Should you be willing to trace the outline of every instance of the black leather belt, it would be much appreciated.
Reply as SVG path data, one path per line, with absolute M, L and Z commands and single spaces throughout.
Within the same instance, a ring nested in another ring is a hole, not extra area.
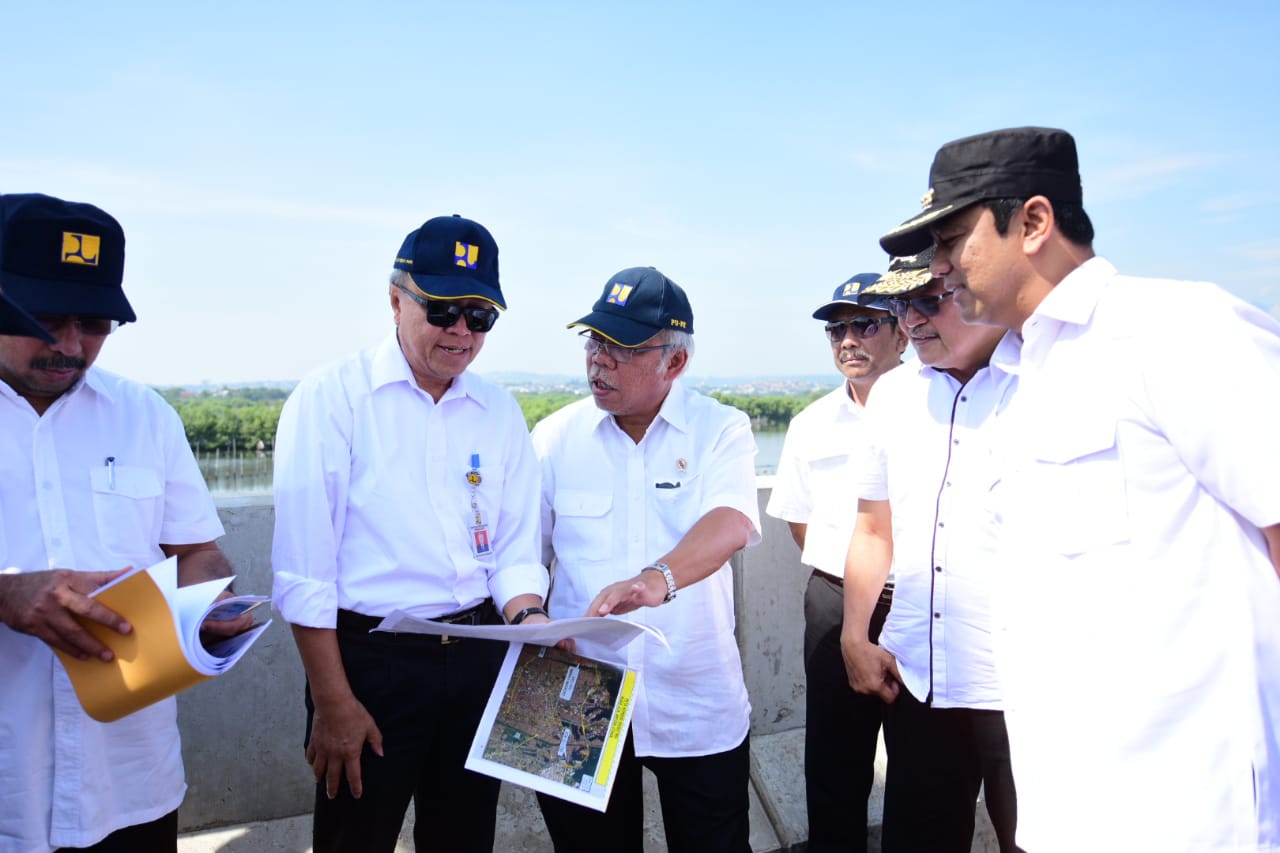
M 844 587 L 844 579 L 818 569 L 813 569 L 814 574 L 819 576 L 823 579 L 838 586 Z M 890 582 L 885 584 L 880 594 L 880 601 L 884 603 L 890 603 L 892 599 L 894 584 Z
M 496 609 L 492 599 L 486 599 L 480 603 L 470 608 L 442 616 L 432 617 L 431 621 L 442 622 L 449 624 L 481 625 L 496 622 Z M 337 615 L 337 627 L 342 630 L 366 633 L 372 631 L 382 622 L 385 617 L 367 615 L 339 608 Z M 464 638 L 456 636 L 392 632 L 378 632 L 378 636 L 392 639 L 413 640 L 446 645 L 459 642 Z

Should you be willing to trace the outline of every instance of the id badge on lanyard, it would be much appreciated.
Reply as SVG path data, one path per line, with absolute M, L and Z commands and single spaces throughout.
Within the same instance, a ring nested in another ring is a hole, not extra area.
M 478 498 L 478 487 L 483 480 L 479 471 L 480 463 L 480 457 L 478 453 L 472 453 L 470 463 L 470 469 L 466 474 L 466 479 L 470 487 L 470 507 L 471 511 L 469 529 L 470 548 L 476 557 L 486 557 L 492 555 L 492 544 L 486 518 L 479 505 Z

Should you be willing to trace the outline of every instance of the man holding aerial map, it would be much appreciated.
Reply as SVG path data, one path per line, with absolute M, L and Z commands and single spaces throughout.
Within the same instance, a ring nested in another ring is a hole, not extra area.
M 533 431 L 534 447 L 542 466 L 543 559 L 555 568 L 548 608 L 554 618 L 616 615 L 661 630 L 670 648 L 647 632 L 625 647 L 626 666 L 642 671 L 634 697 L 631 734 L 623 751 L 608 809 L 603 813 L 540 794 L 539 802 L 557 851 L 643 849 L 642 766 L 657 776 L 668 850 L 748 851 L 749 704 L 734 633 L 731 554 L 760 540 L 753 459 L 755 446 L 746 415 L 684 388 L 678 380 L 692 355 L 693 314 L 683 289 L 652 267 L 624 269 L 609 280 L 590 314 L 569 325 L 583 327 L 591 400 L 581 400 L 544 419 Z M 590 641 L 578 638 L 578 652 L 600 658 Z

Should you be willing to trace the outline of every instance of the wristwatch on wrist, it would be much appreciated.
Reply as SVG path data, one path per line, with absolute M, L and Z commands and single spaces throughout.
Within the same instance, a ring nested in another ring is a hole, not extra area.
M 667 591 L 662 603 L 667 603 L 673 600 L 676 596 L 677 587 L 672 573 L 670 569 L 665 563 L 659 562 L 655 562 L 643 568 L 642 571 L 656 571 L 661 573 L 665 580 Z
M 537 606 L 521 609 L 511 620 L 509 624 L 514 625 L 520 625 L 529 615 L 539 614 L 547 616 L 547 612 L 543 607 Z

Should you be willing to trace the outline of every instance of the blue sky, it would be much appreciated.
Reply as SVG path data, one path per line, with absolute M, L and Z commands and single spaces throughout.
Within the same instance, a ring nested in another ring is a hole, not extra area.
M 506 311 L 474 365 L 482 373 L 514 371 L 578 375 L 584 367 L 578 339 L 563 326 L 585 313 L 612 272 L 633 265 L 655 265 L 687 289 L 696 315 L 695 376 L 765 377 L 832 372 L 829 350 L 811 313 L 849 274 L 886 268 L 877 237 L 917 210 L 934 150 L 949 139 L 999 127 L 1033 124 L 1065 127 L 1076 136 L 1097 251 L 1133 274 L 1210 279 L 1280 316 L 1280 159 L 1277 142 L 1280 54 L 1273 45 L 1280 7 L 1262 2 L 1070 3 L 484 3 L 37 3 L 0 0 L 0 191 L 48 193 L 100 205 L 121 220 L 128 239 L 126 289 L 140 318 L 108 341 L 99 364 L 152 384 L 292 379 L 390 332 L 386 275 L 403 236 L 432 215 L 459 213 L 488 225 L 499 242 Z

